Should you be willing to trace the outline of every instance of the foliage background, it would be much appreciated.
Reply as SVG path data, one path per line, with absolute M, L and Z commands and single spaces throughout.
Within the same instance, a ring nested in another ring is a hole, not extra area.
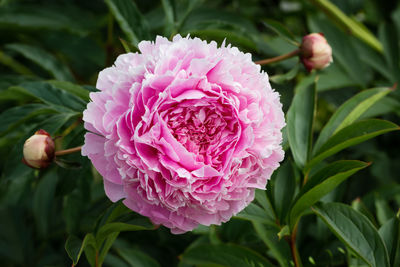
M 62 0 L 1 0 L 0 6 L 0 261 L 2 266 L 69 266 L 78 260 L 83 238 L 86 257 L 81 256 L 78 266 L 99 265 L 104 259 L 104 266 L 291 266 L 294 262 L 291 251 L 295 245 L 304 266 L 400 266 L 400 231 L 397 213 L 400 205 L 399 164 L 399 135 L 395 124 L 373 121 L 363 124 L 362 119 L 379 118 L 398 124 L 400 113 L 400 92 L 394 89 L 400 78 L 399 54 L 400 18 L 400 4 L 393 0 L 331 0 L 344 14 L 340 18 L 322 6 L 326 1 L 226 0 L 165 0 L 161 1 L 99 0 L 84 1 Z M 79 164 L 80 168 L 61 168 L 55 165 L 43 171 L 32 170 L 21 163 L 23 141 L 41 127 L 56 137 L 58 150 L 82 145 L 84 131 L 81 119 L 90 91 L 94 91 L 98 72 L 113 63 L 116 57 L 127 49 L 135 52 L 137 43 L 144 39 L 153 40 L 156 35 L 170 36 L 176 34 L 196 36 L 220 43 L 224 40 L 253 55 L 254 60 L 277 56 L 297 49 L 293 44 L 310 32 L 323 32 L 333 49 L 334 64 L 319 73 L 317 83 L 314 74 L 307 73 L 296 58 L 263 67 L 271 77 L 272 86 L 280 93 L 287 119 L 289 140 L 285 140 L 286 160 L 269 182 L 266 192 L 258 192 L 256 201 L 235 218 L 221 226 L 201 227 L 190 233 L 173 236 L 164 226 L 154 230 L 145 218 L 127 211 L 118 203 L 113 205 L 104 195 L 102 179 L 86 158 L 74 153 L 62 158 Z M 351 143 L 309 169 L 307 165 L 318 153 L 311 154 L 311 138 L 317 141 L 322 130 L 339 106 L 361 92 L 365 92 L 343 110 L 341 123 L 347 119 L 348 128 L 336 142 L 340 145 L 351 139 Z M 293 213 L 300 197 L 314 188 L 314 202 L 309 195 L 302 200 L 305 208 Z M 337 163 L 338 160 L 358 160 Z M 375 135 L 379 136 L 357 145 Z M 380 87 L 372 92 L 366 89 Z

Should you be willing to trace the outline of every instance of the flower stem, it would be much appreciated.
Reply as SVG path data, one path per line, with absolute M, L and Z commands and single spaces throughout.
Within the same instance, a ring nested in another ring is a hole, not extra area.
M 55 155 L 58 156 L 64 155 L 76 152 L 81 151 L 82 146 L 79 146 L 77 147 L 64 150 L 57 151 L 56 150 Z
M 300 52 L 300 48 L 289 53 L 279 56 L 267 59 L 264 59 L 259 61 L 255 61 L 255 63 L 261 65 L 265 65 L 277 62 L 282 61 L 295 56 L 299 54 Z
M 302 264 L 300 256 L 296 246 L 296 241 L 297 227 L 297 223 L 293 230 L 289 240 L 289 243 L 291 250 L 292 257 L 294 262 L 294 266 L 297 267 L 302 267 Z

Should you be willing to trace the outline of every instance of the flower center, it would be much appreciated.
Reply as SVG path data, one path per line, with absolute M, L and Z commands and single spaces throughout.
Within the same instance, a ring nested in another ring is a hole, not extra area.
M 195 153 L 197 161 L 216 167 L 221 163 L 221 157 L 223 153 L 237 138 L 237 121 L 232 119 L 232 113 L 222 110 L 223 107 L 209 105 L 205 106 L 192 106 L 188 105 L 183 107 L 176 107 L 170 111 L 167 116 L 166 121 L 174 137 L 190 152 Z

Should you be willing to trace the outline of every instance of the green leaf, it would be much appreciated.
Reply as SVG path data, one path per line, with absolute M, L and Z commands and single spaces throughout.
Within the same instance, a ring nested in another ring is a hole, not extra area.
M 364 203 L 360 198 L 357 198 L 353 201 L 352 201 L 351 205 L 353 209 L 361 213 L 365 216 L 373 223 L 376 228 L 378 225 L 373 214 L 371 213 Z
M 366 217 L 345 204 L 337 203 L 330 203 L 322 204 L 322 203 L 313 207 L 313 211 L 322 219 L 336 236 L 359 257 L 366 262 L 369 266 L 376 267 L 389 267 L 389 257 L 384 243 L 378 232 L 371 222 Z
M 267 197 L 268 188 L 266 192 L 266 190 L 256 189 L 255 192 L 255 199 L 264 210 L 264 214 L 267 216 L 269 221 L 275 221 L 277 218 L 274 210 L 270 200 L 268 196 Z
M 98 266 L 96 264 L 96 260 L 98 253 L 98 247 L 96 241 L 96 240 L 93 234 L 90 233 L 86 235 L 82 243 L 82 246 L 83 250 L 85 253 L 86 258 L 92 267 Z
M 119 24 L 122 30 L 125 34 L 130 42 L 136 47 L 141 40 L 146 40 L 150 39 L 148 25 L 144 17 L 136 5 L 134 1 L 128 0 L 105 0 L 105 2 Z
M 296 165 L 301 168 L 304 166 L 308 159 L 311 146 L 312 134 L 312 130 L 314 118 L 316 100 L 315 77 L 311 76 L 299 83 L 295 89 L 296 93 L 287 114 L 287 135 L 290 146 Z
M 273 266 L 268 260 L 256 252 L 245 247 L 239 246 L 240 245 L 228 244 L 213 245 L 209 244 L 204 244 L 189 248 L 182 256 L 182 262 L 188 264 L 201 265 L 205 265 L 207 264 L 215 266 L 238 267 L 248 267 L 261 266 L 265 267 L 269 266 Z
M 280 84 L 286 82 L 295 78 L 300 68 L 300 64 L 296 64 L 291 70 L 286 73 L 272 76 L 269 77 L 270 81 L 271 81 L 274 83 Z
M 90 91 L 81 86 L 78 85 L 70 82 L 64 81 L 53 80 L 49 80 L 48 83 L 55 87 L 72 94 L 80 98 L 86 102 L 89 102 L 90 98 L 89 95 Z
M 37 129 L 42 129 L 46 130 L 49 134 L 53 136 L 74 116 L 74 114 L 63 113 L 61 114 L 57 114 L 50 117 L 38 124 Z
M 41 104 L 26 104 L 28 105 L 18 106 L 8 109 L 0 114 L 0 136 L 7 132 L 11 131 L 15 127 L 23 123 L 31 118 L 41 114 L 46 114 L 57 113 L 57 111 L 48 107 L 48 106 Z
M 376 215 L 378 221 L 380 225 L 383 225 L 395 215 L 388 202 L 384 199 L 378 195 L 377 195 L 375 199 L 375 203 Z
M 282 164 L 276 172 L 276 176 L 274 176 L 272 181 L 274 186 L 272 186 L 274 193 L 274 204 L 275 210 L 279 219 L 280 223 L 283 223 L 291 204 L 296 187 L 296 183 L 294 173 L 290 162 L 287 161 L 283 164 Z
M 78 262 L 86 246 L 90 245 L 95 249 L 96 245 L 94 238 L 92 234 L 87 234 L 84 239 L 83 242 L 77 237 L 73 235 L 70 235 L 67 240 L 65 244 L 65 249 L 68 255 L 73 262 L 73 265 L 77 265 Z
M 48 232 L 51 219 L 51 214 L 54 203 L 55 191 L 58 179 L 55 169 L 50 170 L 42 177 L 37 186 L 33 198 L 33 212 L 36 223 L 36 225 L 41 236 L 45 237 Z
M 360 161 L 337 161 L 330 164 L 322 169 L 310 178 L 298 194 L 290 213 L 290 222 L 291 230 L 296 225 L 303 212 L 310 207 L 324 196 L 337 187 L 341 183 L 354 173 L 368 166 L 370 164 Z
M 262 223 L 271 225 L 275 225 L 275 221 L 265 213 L 265 211 L 257 205 L 253 203 L 250 203 L 247 207 L 234 217 L 238 218 Z
M 177 26 L 175 22 L 177 20 L 176 19 L 175 0 L 161 0 L 162 5 L 164 10 L 165 16 L 165 32 L 167 36 L 168 36 L 174 33 L 175 31 L 176 26 Z
M 154 230 L 154 226 L 143 225 L 139 224 L 133 224 L 136 222 L 129 223 L 115 222 L 111 222 L 113 223 L 108 223 L 102 226 L 99 230 L 96 235 L 96 239 L 99 244 L 100 244 L 111 234 L 113 234 L 117 232 L 130 231 L 152 230 Z
M 161 266 L 157 261 L 148 255 L 140 251 L 141 250 L 126 248 L 119 248 L 121 249 L 117 249 L 117 253 L 127 262 L 128 262 L 130 266 L 134 267 L 136 266 L 157 267 Z
M 370 31 L 362 24 L 357 22 L 349 17 L 345 14 L 337 7 L 328 0 L 312 0 L 310 1 L 328 15 L 332 20 L 343 28 L 347 32 L 355 36 L 378 51 L 383 53 L 383 49 L 382 45 Z
M 271 30 L 277 34 L 290 43 L 296 46 L 300 46 L 301 45 L 297 42 L 295 37 L 286 26 L 282 24 L 278 21 L 271 19 L 264 19 L 263 22 L 264 25 Z
M 384 242 L 388 251 L 390 259 L 390 266 L 399 266 L 400 264 L 400 222 L 398 218 L 397 217 L 393 217 L 380 227 L 379 231 L 378 231 Z
M 392 91 L 388 88 L 376 88 L 363 91 L 354 96 L 341 105 L 337 110 L 332 116 L 321 132 L 315 144 L 313 149 L 314 153 L 320 149 L 322 145 L 324 145 L 329 138 L 340 130 L 356 121 L 360 117 L 379 100 L 386 95 Z
M 98 263 L 100 267 L 103 263 L 106 256 L 108 252 L 112 246 L 114 242 L 118 236 L 120 232 L 115 232 L 113 233 L 108 235 L 101 247 L 102 247 L 98 257 Z
M 291 254 L 290 249 L 288 244 L 285 240 L 279 239 L 278 233 L 280 232 L 280 229 L 275 225 L 271 227 L 271 226 L 264 225 L 258 222 L 252 221 L 253 225 L 256 232 L 258 236 L 265 244 L 271 251 L 272 254 L 279 263 L 283 267 L 291 266 L 289 259 L 291 259 Z
M 55 78 L 59 80 L 70 81 L 75 81 L 73 76 L 67 67 L 54 56 L 41 48 L 34 46 L 23 44 L 15 44 L 10 44 L 6 45 L 6 48 L 19 53 L 28 59 L 32 61 L 41 67 L 49 73 Z
M 30 82 L 21 84 L 17 87 L 11 87 L 16 90 L 33 96 L 47 104 L 51 106 L 56 106 L 57 110 L 61 112 L 82 112 L 86 107 L 86 102 L 80 98 L 64 90 L 54 87 L 48 83 L 42 82 Z
M 85 35 L 93 31 L 96 25 L 92 22 L 95 21 L 89 12 L 83 12 L 83 9 L 76 8 L 72 5 L 62 5 L 58 6 L 52 5 L 29 5 L 27 2 L 19 5 L 10 5 L 0 9 L 0 28 L 5 29 L 11 29 L 17 32 L 29 30 L 36 30 L 38 34 L 38 30 L 67 31 L 76 34 Z
M 399 126 L 395 124 L 388 121 L 381 120 L 375 119 L 369 119 L 357 122 L 356 122 L 346 127 L 339 131 L 326 141 L 324 145 L 316 152 L 314 157 L 309 161 L 305 167 L 305 171 L 309 170 L 316 164 L 328 157 L 348 147 L 353 146 L 360 143 L 379 135 L 395 130 L 399 130 Z
M 399 62 L 400 57 L 399 54 L 399 41 L 396 30 L 395 26 L 393 24 L 385 23 L 381 23 L 379 26 L 379 30 L 378 32 L 379 38 L 383 45 L 384 50 L 384 55 L 387 66 L 389 67 L 391 79 L 392 82 L 398 82 L 399 80 L 400 69 Z

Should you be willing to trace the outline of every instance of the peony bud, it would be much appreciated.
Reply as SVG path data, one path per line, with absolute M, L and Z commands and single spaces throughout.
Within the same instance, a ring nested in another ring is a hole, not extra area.
M 302 62 L 308 71 L 310 71 L 313 69 L 322 69 L 328 66 L 332 61 L 332 50 L 330 46 L 322 33 L 312 33 L 303 37 L 302 43 L 300 49 L 300 57 Z
M 46 131 L 41 129 L 35 132 L 35 134 L 25 141 L 23 149 L 23 161 L 28 167 L 40 169 L 45 168 L 53 161 L 55 154 L 55 146 L 54 142 L 51 137 Z

